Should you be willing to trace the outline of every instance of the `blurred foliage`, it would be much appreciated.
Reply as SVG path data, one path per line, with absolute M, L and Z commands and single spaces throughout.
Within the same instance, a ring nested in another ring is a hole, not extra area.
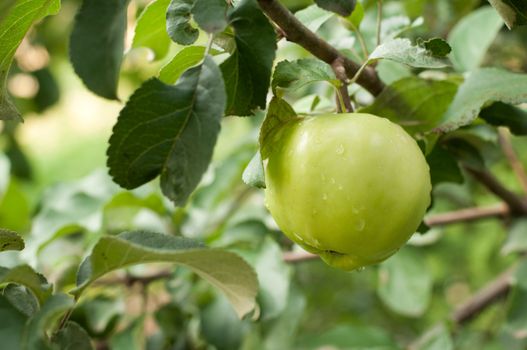
M 115 235 L 128 230 L 145 230 L 197 239 L 214 248 L 222 248 L 240 255 L 256 270 L 259 284 L 257 300 L 260 309 L 240 320 L 225 296 L 185 268 L 164 264 L 131 266 L 95 282 L 75 305 L 69 321 L 52 341 L 60 346 L 76 339 L 78 348 L 90 348 L 88 335 L 99 348 L 123 349 L 404 349 L 525 349 L 527 345 L 527 269 L 525 263 L 519 267 L 512 293 L 460 328 L 448 322 L 454 310 L 485 284 L 520 259 L 527 249 L 526 221 L 493 219 L 435 227 L 413 238 L 401 252 L 380 265 L 351 273 L 334 270 L 317 260 L 290 265 L 282 260 L 282 252 L 296 248 L 282 235 L 265 209 L 262 191 L 245 186 L 240 176 L 257 149 L 257 137 L 262 118 L 225 118 L 211 165 L 186 206 L 177 209 L 162 196 L 156 181 L 129 192 L 112 183 L 105 170 L 107 142 L 121 103 L 101 100 L 87 92 L 69 64 L 67 44 L 75 13 L 82 1 L 64 0 L 59 15 L 47 18 L 29 33 L 16 55 L 7 86 L 26 123 L 3 122 L 0 143 L 0 227 L 19 233 L 27 247 L 21 252 L 0 252 L 0 266 L 11 267 L 28 263 L 43 275 L 28 267 L 24 271 L 24 288 L 5 283 L 0 300 L 0 339 L 6 349 L 21 349 L 21 333 L 31 331 L 24 341 L 36 348 L 47 341 L 46 336 L 74 303 L 65 294 L 75 287 L 77 267 L 104 234 Z M 383 29 L 386 37 L 399 35 L 412 40 L 454 36 L 453 28 L 472 13 L 491 9 L 483 0 L 384 1 Z M 527 28 L 511 31 L 495 26 L 483 44 L 490 48 L 474 54 L 483 67 L 498 67 L 519 73 L 527 73 Z M 361 1 L 365 12 L 359 28 L 365 39 L 365 48 L 339 18 L 332 16 L 318 24 L 317 33 L 354 58 L 362 58 L 375 47 L 376 0 Z M 460 139 L 478 149 L 485 165 L 507 186 L 517 192 L 522 190 L 498 145 L 496 131 L 477 119 L 475 124 L 464 127 L 449 137 Z M 428 215 L 498 202 L 496 198 L 463 172 L 463 183 L 439 183 L 434 190 L 434 203 Z M 156 74 L 181 48 L 173 43 L 166 58 L 151 62 L 148 49 L 136 48 L 126 51 L 117 95 L 126 97 L 148 77 Z M 316 83 L 283 92 L 298 112 L 334 110 L 332 85 Z M 413 69 L 396 62 L 382 61 L 376 67 L 386 83 L 441 73 Z M 303 49 L 282 40 L 277 61 L 310 57 Z M 149 1 L 137 0 L 130 5 L 127 47 L 132 44 L 133 24 Z M 511 138 L 521 162 L 527 166 L 527 141 L 518 135 Z M 283 0 L 294 12 L 313 4 L 310 0 Z M 354 101 L 361 107 L 372 103 L 371 95 L 355 90 Z M 429 85 L 459 85 L 461 74 L 452 71 L 449 79 Z M 462 50 L 470 39 L 461 38 L 452 48 Z M 437 140 L 423 137 L 423 143 L 434 144 Z M 52 283 L 54 295 L 45 294 Z M 201 46 L 206 42 L 202 35 L 197 41 Z M 40 299 L 30 289 L 41 291 Z M 444 165 L 440 158 L 435 164 Z

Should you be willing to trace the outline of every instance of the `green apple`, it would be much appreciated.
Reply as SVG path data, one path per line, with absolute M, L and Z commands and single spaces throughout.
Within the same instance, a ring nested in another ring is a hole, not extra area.
M 347 270 L 351 270 L 382 261 L 396 252 L 410 237 L 418 227 L 430 202 L 431 183 L 428 164 L 414 139 L 400 127 L 387 119 L 368 114 L 352 113 L 348 114 L 331 114 L 312 117 L 296 118 L 285 123 L 270 137 L 267 156 L 264 160 L 266 183 L 265 197 L 266 205 L 280 228 L 292 240 L 308 251 L 318 254 L 328 265 Z

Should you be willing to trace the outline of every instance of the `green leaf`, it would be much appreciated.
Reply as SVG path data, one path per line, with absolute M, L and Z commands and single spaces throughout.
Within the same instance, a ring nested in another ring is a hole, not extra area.
M 422 257 L 415 251 L 408 247 L 401 250 L 385 262 L 380 265 L 379 274 L 379 283 L 377 291 L 380 298 L 390 309 L 399 314 L 412 317 L 418 317 L 424 314 L 428 306 L 430 300 L 432 289 L 432 279 L 430 273 L 422 262 Z
M 39 307 L 39 303 L 36 297 L 30 290 L 23 286 L 15 284 L 9 284 L 3 289 L 2 293 L 13 306 L 18 310 L 25 315 L 29 317 L 33 315 L 38 311 Z
M 284 100 L 275 96 L 270 103 L 266 117 L 260 129 L 259 141 L 261 156 L 263 160 L 267 159 L 270 152 L 271 147 L 273 147 L 274 139 L 276 134 L 284 124 L 297 118 L 297 114 L 289 104 Z
M 95 349 L 92 345 L 91 340 L 88 334 L 81 326 L 74 322 L 68 321 L 63 328 L 54 334 L 51 340 L 53 344 L 57 346 L 61 349 L 90 350 Z
M 70 58 L 76 73 L 81 79 L 89 90 L 104 98 L 117 100 L 117 89 L 124 48 L 124 41 L 127 21 L 126 14 L 129 0 L 84 0 L 76 17 L 70 40 Z
M 464 179 L 458 164 L 456 160 L 452 154 L 439 145 L 438 144 L 426 158 L 430 168 L 431 179 L 432 185 L 435 185 L 444 182 L 462 183 Z
M 514 73 L 495 68 L 482 68 L 471 73 L 458 90 L 453 101 L 443 117 L 437 131 L 447 132 L 469 124 L 477 117 L 483 107 L 488 104 L 496 101 L 516 105 L 527 101 L 527 96 L 524 91 L 527 91 L 527 75 Z
M 8 97 L 6 87 L 8 72 L 15 53 L 22 40 L 33 24 L 44 17 L 58 13 L 60 6 L 60 0 L 7 0 L 9 1 L 2 0 L 2 5 L 0 5 L 0 120 L 20 120 L 20 115 Z
M 23 240 L 21 236 L 20 236 L 15 232 L 5 229 L 0 228 L 0 252 L 10 250 L 17 250 L 19 251 L 24 249 L 25 245 Z
M 413 45 L 409 39 L 404 39 L 398 38 L 386 42 L 376 47 L 374 51 L 370 55 L 368 59 L 369 61 L 381 59 L 386 59 L 405 64 L 413 67 L 424 68 L 443 68 L 449 65 L 445 59 L 438 58 L 433 55 L 433 52 L 421 47 Z
M 317 59 L 300 59 L 292 62 L 286 60 L 278 63 L 275 68 L 272 81 L 272 89 L 276 93 L 276 87 L 288 88 L 292 90 L 298 90 L 308 84 L 317 82 L 326 81 L 334 86 L 338 86 L 340 82 L 335 76 L 334 72 L 329 65 Z
M 500 102 L 496 102 L 488 107 L 482 109 L 479 115 L 479 117 L 485 120 L 488 124 L 496 126 L 507 126 L 513 134 L 520 135 L 527 135 L 527 111 L 518 107 Z
M 154 52 L 154 59 L 162 59 L 168 52 L 170 44 L 170 38 L 167 33 L 166 28 L 166 16 L 167 10 L 170 0 L 155 0 L 149 4 L 143 11 L 137 20 L 132 46 L 133 48 L 142 47 L 148 47 Z
M 304 350 L 319 350 L 326 347 L 330 349 L 369 350 L 389 350 L 398 349 L 397 345 L 382 328 L 378 328 L 367 326 L 363 326 L 348 324 L 341 324 L 321 334 L 308 334 L 300 338 L 298 348 Z
M 0 201 L 0 226 L 7 227 L 13 230 L 23 232 L 29 228 L 31 224 L 31 209 L 29 201 L 21 183 L 15 178 L 11 176 L 6 191 Z
M 452 52 L 451 59 L 455 69 L 459 71 L 470 71 L 479 67 L 490 45 L 503 25 L 502 19 L 497 15 L 493 9 L 487 6 L 476 10 L 461 19 L 452 30 L 447 38 L 452 48 Z
M 190 46 L 184 48 L 180 51 L 173 57 L 171 61 L 161 68 L 159 75 L 159 79 L 167 84 L 174 84 L 178 80 L 181 75 L 185 71 L 189 68 L 200 63 L 203 59 L 205 54 L 206 48 L 202 46 Z M 219 52 L 214 50 L 211 50 L 210 54 L 215 54 Z
M 229 12 L 228 19 L 234 29 L 236 48 L 235 52 L 225 61 L 220 66 L 223 74 L 228 98 L 227 97 L 226 115 L 232 115 L 243 116 L 250 115 L 254 109 L 258 107 L 265 109 L 271 74 L 276 48 L 276 35 L 266 16 L 262 12 L 255 0 L 241 0 L 238 5 Z
M 344 17 L 351 15 L 355 8 L 357 0 L 315 0 L 315 3 L 320 7 L 324 9 L 329 11 L 334 12 Z
M 295 13 L 295 17 L 296 17 L 309 29 L 314 32 L 317 32 L 320 27 L 326 22 L 334 16 L 334 14 L 325 10 L 321 8 L 316 5 L 311 5 Z
M 354 29 L 358 30 L 363 19 L 365 14 L 363 5 L 359 2 L 357 2 L 355 8 L 350 16 L 346 17 L 347 21 L 353 25 Z
M 265 177 L 263 165 L 260 152 L 258 150 L 245 169 L 242 176 L 244 183 L 250 186 L 257 188 L 266 188 L 265 181 Z
M 195 42 L 199 35 L 199 30 L 195 28 L 190 24 L 191 12 L 195 0 L 172 0 L 169 5 L 166 15 L 166 29 L 170 37 L 175 43 L 183 45 L 189 45 Z
M 145 338 L 144 333 L 145 329 L 144 320 L 144 316 L 140 316 L 132 322 L 123 330 L 113 335 L 110 340 L 111 348 L 113 350 L 141 350 L 145 349 Z
M 35 350 L 52 349 L 52 348 L 47 339 L 46 333 L 64 313 L 74 306 L 74 300 L 64 294 L 57 294 L 52 296 L 51 296 L 38 312 L 32 317 L 30 319 L 26 325 L 22 339 L 23 343 L 22 349 L 27 350 Z
M 440 38 L 433 38 L 423 42 L 423 45 L 426 50 L 430 52 L 432 56 L 442 58 L 442 57 L 446 57 L 452 50 L 452 49 L 448 43 L 444 40 Z
M 293 345 L 296 337 L 302 316 L 306 307 L 306 297 L 298 290 L 293 288 L 288 294 L 288 298 L 284 309 L 278 318 L 274 319 L 266 335 L 263 350 L 287 349 L 294 349 Z
M 527 24 L 527 3 L 523 0 L 489 0 L 489 3 L 492 5 L 502 18 L 509 29 L 511 29 L 519 25 L 523 25 Z
M 220 122 L 222 118 L 226 99 L 220 71 L 210 56 L 207 56 L 202 65 L 188 69 L 174 86 L 167 85 L 156 79 L 148 80 L 134 93 L 122 111 L 113 130 L 108 151 L 108 167 L 115 182 L 128 189 L 136 188 L 160 175 L 162 192 L 177 205 L 183 205 L 200 181 L 209 164 L 220 128 Z
M 228 25 L 226 16 L 227 12 L 227 2 L 224 0 L 195 0 L 195 3 L 191 11 L 194 19 L 200 28 L 209 33 L 215 33 L 223 31 Z
M 413 135 L 419 133 L 427 132 L 435 128 L 439 123 L 455 95 L 457 88 L 455 83 L 448 81 L 426 80 L 413 76 L 398 80 L 386 87 L 376 99 L 373 104 L 360 110 L 362 112 L 382 116 L 394 122 L 399 124 L 408 132 Z
M 451 336 L 447 328 L 442 324 L 431 329 L 424 334 L 415 345 L 414 350 L 454 350 L 454 344 Z
M 94 232 L 101 229 L 101 221 L 100 212 L 107 201 L 117 192 L 118 188 L 103 171 L 97 171 L 90 175 L 71 183 L 62 183 L 47 190 L 44 196 L 42 207 L 34 219 L 30 236 L 26 237 L 27 247 L 22 253 L 26 259 L 34 263 L 40 250 L 56 239 L 72 233 L 81 232 L 85 229 Z
M 2 348 L 7 349 L 21 349 L 22 336 L 27 319 L 27 317 L 8 301 L 5 296 L 0 293 L 0 338 L 2 342 Z
M 28 265 L 22 265 L 9 269 L 0 267 L 0 284 L 15 283 L 24 286 L 30 290 L 38 300 L 41 306 L 51 296 L 52 290 L 52 286 L 49 284 L 44 276 L 36 272 Z
M 208 281 L 214 286 L 222 290 L 233 305 L 237 313 L 241 317 L 251 311 L 254 307 L 258 285 L 255 273 L 249 265 L 237 255 L 226 251 L 206 248 L 201 244 L 189 239 L 148 232 L 135 231 L 122 233 L 118 236 L 103 236 L 95 246 L 91 255 L 82 264 L 78 272 L 77 288 L 71 292 L 78 296 L 94 281 L 108 272 L 132 265 L 153 262 L 169 262 L 188 267 L 200 276 Z
M 0 3 L 0 21 L 6 16 L 8 15 L 9 11 L 13 8 L 17 1 L 18 0 L 4 0 L 4 1 Z
M 509 230 L 507 238 L 500 252 L 505 255 L 513 253 L 520 253 L 527 252 L 527 219 L 519 219 L 513 223 Z

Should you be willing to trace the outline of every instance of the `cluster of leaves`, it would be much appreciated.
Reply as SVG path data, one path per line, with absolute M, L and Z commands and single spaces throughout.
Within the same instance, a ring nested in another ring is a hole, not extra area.
M 462 248 L 433 229 L 412 244 L 425 245 L 421 250 L 410 245 L 381 266 L 358 275 L 342 277 L 300 267 L 293 279 L 293 269 L 282 260 L 282 251 L 290 248 L 290 241 L 285 243 L 263 209 L 261 194 L 238 183 L 245 166 L 244 181 L 258 187 L 265 186 L 255 132 L 263 110 L 268 110 L 259 138 L 285 118 L 300 113 L 334 111 L 334 94 L 343 102 L 342 86 L 359 110 L 392 119 L 420 141 L 431 168 L 433 185 L 445 192 L 436 195 L 433 211 L 450 208 L 452 201 L 473 203 L 458 195 L 464 167 L 484 171 L 491 163 L 497 137 L 495 126 L 507 126 L 515 135 L 527 135 L 527 113 L 518 105 L 526 102 L 527 75 L 498 68 L 481 68 L 488 50 L 503 25 L 500 13 L 509 27 L 524 23 L 525 9 L 516 1 L 491 1 L 491 5 L 478 8 L 455 23 L 444 40 L 421 30 L 423 18 L 409 19 L 426 11 L 426 1 L 386 2 L 384 19 L 378 24 L 375 2 L 318 0 L 294 14 L 306 27 L 362 65 L 359 72 L 374 66 L 386 86 L 379 96 L 371 96 L 355 83 L 358 75 L 344 82 L 328 64 L 298 52 L 295 57 L 275 62 L 289 46 L 279 42 L 274 28 L 255 0 L 153 0 L 139 13 L 131 48 L 148 47 L 155 62 L 165 60 L 157 76 L 142 82 L 122 109 L 109 142 L 107 166 L 114 182 L 130 191 L 122 191 L 99 173 L 73 184 L 56 186 L 47 193 L 37 214 L 33 218 L 15 177 L 1 186 L 0 225 L 22 233 L 0 230 L 0 251 L 19 250 L 10 267 L 1 268 L 0 312 L 8 326 L 0 336 L 8 348 L 91 347 L 93 338 L 116 349 L 144 348 L 201 348 L 209 344 L 221 349 L 271 349 L 284 348 L 315 349 L 326 344 L 338 347 L 398 347 L 392 335 L 378 327 L 361 324 L 359 316 L 321 334 L 308 332 L 324 325 L 325 313 L 336 312 L 331 306 L 319 313 L 310 309 L 332 297 L 338 283 L 367 286 L 335 300 L 346 310 L 365 310 L 349 300 L 367 300 L 365 293 L 375 290 L 382 305 L 366 305 L 376 321 L 400 315 L 409 318 L 429 317 L 404 342 L 445 317 L 444 310 L 428 317 L 426 311 L 447 308 L 432 301 L 441 293 L 433 289 L 449 275 L 444 265 L 439 264 L 440 254 L 432 255 L 424 265 L 424 248 L 433 253 L 436 243 Z M 129 7 L 128 0 L 82 0 L 70 38 L 70 59 L 76 72 L 89 90 L 104 98 L 118 100 Z M 21 118 L 6 94 L 7 75 L 15 51 L 34 22 L 59 11 L 59 0 L 10 0 L 0 4 L 0 118 L 8 121 Z M 526 286 L 521 282 L 526 270 L 522 262 L 503 325 L 496 332 L 495 344 L 507 344 L 508 348 L 524 347 Z M 252 137 L 241 143 L 207 174 L 225 116 L 253 116 L 246 134 Z M 420 349 L 447 348 L 482 335 L 472 329 L 453 337 L 444 323 L 425 334 L 415 346 Z M 513 220 L 499 266 L 489 264 L 483 280 L 525 250 L 525 220 Z M 169 296 L 169 304 L 143 298 L 143 312 L 122 316 L 124 304 L 145 292 Z M 42 257 L 69 249 L 73 253 L 64 261 L 47 262 L 43 269 L 59 270 L 53 284 L 33 267 L 42 266 Z M 216 288 L 205 286 L 186 270 L 158 267 L 150 270 L 142 264 L 156 262 L 187 267 Z M 259 323 L 238 319 L 254 310 L 257 301 L 260 309 Z M 330 287 L 319 292 L 300 290 L 327 280 Z M 126 267 L 127 272 L 114 281 L 104 275 Z M 9 179 L 9 161 L 1 158 L 5 179 Z M 469 266 L 470 273 L 483 263 L 480 255 Z M 147 184 L 159 176 L 161 193 Z M 145 332 L 145 324 L 154 320 L 157 332 Z M 302 314 L 320 317 L 320 321 L 301 321 Z M 500 240 L 484 240 L 491 247 Z M 268 105 L 269 89 L 275 96 Z

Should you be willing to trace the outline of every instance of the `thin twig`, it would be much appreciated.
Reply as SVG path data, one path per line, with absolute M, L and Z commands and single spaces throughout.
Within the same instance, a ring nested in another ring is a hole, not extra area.
M 283 255 L 283 260 L 286 262 L 290 263 L 294 263 L 312 260 L 317 259 L 319 256 L 315 254 L 307 252 L 308 251 L 299 251 L 295 252 L 291 251 L 292 252 L 285 252 Z
M 122 284 L 128 287 L 138 284 L 145 286 L 149 284 L 158 280 L 167 278 L 171 277 L 173 272 L 167 270 L 163 270 L 151 275 L 145 276 L 135 276 L 128 274 L 124 276 L 120 276 L 111 278 L 107 278 L 101 279 L 95 282 L 96 285 L 109 285 Z
M 507 295 L 513 282 L 513 277 L 514 267 L 501 274 L 495 279 L 478 291 L 472 297 L 462 304 L 452 313 L 451 318 L 457 325 L 462 324 L 470 320 L 496 301 Z
M 524 167 L 522 163 L 519 159 L 512 145 L 510 131 L 503 127 L 499 127 L 498 132 L 499 142 L 504 153 L 520 184 L 522 188 L 524 193 L 527 193 L 527 175 Z
M 285 7 L 277 0 L 258 0 L 259 5 L 264 12 L 275 24 L 281 28 L 288 40 L 296 43 L 303 47 L 315 56 L 330 65 L 338 58 L 342 58 L 347 77 L 352 78 L 362 66 L 346 57 L 335 48 L 311 31 L 304 25 Z M 358 78 L 356 82 L 377 97 L 383 89 L 385 85 L 380 79 L 374 69 L 370 67 L 365 67 Z
M 506 217 L 509 213 L 508 206 L 504 203 L 500 203 L 496 205 L 487 207 L 476 207 L 463 209 L 429 216 L 424 221 L 427 226 L 431 227 L 463 222 L 467 222 L 490 217 Z
M 524 198 L 507 189 L 492 173 L 485 169 L 481 169 L 469 166 L 465 164 L 464 167 L 475 179 L 483 185 L 491 192 L 501 199 L 507 204 L 512 215 L 523 215 L 527 214 L 527 203 Z
M 340 103 L 338 104 L 339 108 L 339 112 L 352 112 L 354 111 L 349 94 L 348 89 L 348 84 L 349 80 L 347 77 L 343 62 L 343 57 L 338 57 L 331 65 L 337 79 L 339 79 L 342 85 L 338 88 L 338 92 L 337 98 L 338 96 L 340 102 L 344 105 L 340 107 Z

